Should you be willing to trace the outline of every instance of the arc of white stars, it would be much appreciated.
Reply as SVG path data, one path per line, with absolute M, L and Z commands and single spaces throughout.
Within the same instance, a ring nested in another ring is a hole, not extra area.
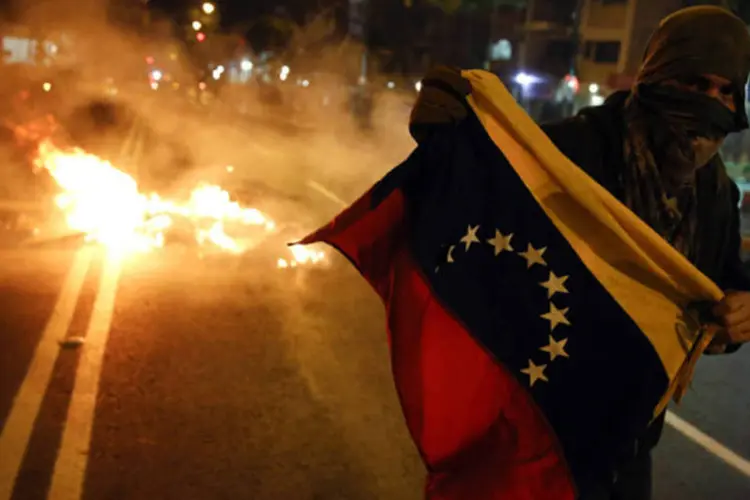
M 493 246 L 494 250 L 494 255 L 497 256 L 502 252 L 505 251 L 513 252 L 513 248 L 511 244 L 511 240 L 515 234 L 511 233 L 506 235 L 496 229 L 494 237 L 487 240 L 487 243 Z
M 529 269 L 536 264 L 544 266 L 548 266 L 543 256 L 547 248 L 545 247 L 537 249 L 533 247 L 533 245 L 529 243 L 526 251 L 520 252 L 519 251 L 519 255 L 526 259 L 527 263 L 527 269 Z
M 529 359 L 527 368 L 521 369 L 521 372 L 529 376 L 530 377 L 529 384 L 531 388 L 538 381 L 548 382 L 548 379 L 544 373 L 547 366 L 546 364 L 536 365 L 533 360 Z
M 540 316 L 550 322 L 550 331 L 554 331 L 557 326 L 561 324 L 566 325 L 571 325 L 570 321 L 565 316 L 569 310 L 569 308 L 559 309 L 550 300 L 550 311 Z
M 568 339 L 564 338 L 557 340 L 551 335 L 549 337 L 549 344 L 545 346 L 540 348 L 541 351 L 547 352 L 550 356 L 550 361 L 554 361 L 558 356 L 568 358 L 569 356 L 565 349 Z
M 549 279 L 546 281 L 539 284 L 548 290 L 548 298 L 552 298 L 555 293 L 570 293 L 565 286 L 565 283 L 570 276 L 557 276 L 554 272 L 550 271 L 549 274 Z
M 481 225 L 472 226 L 468 225 L 467 229 L 467 233 L 459 241 L 465 244 L 465 250 L 468 251 L 473 243 L 480 243 L 477 233 Z

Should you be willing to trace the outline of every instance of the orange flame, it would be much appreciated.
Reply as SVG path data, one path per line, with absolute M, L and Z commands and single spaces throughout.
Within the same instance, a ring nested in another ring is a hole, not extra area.
M 63 213 L 67 224 L 71 230 L 84 233 L 89 241 L 94 241 L 118 251 L 147 251 L 164 246 L 167 232 L 175 223 L 175 217 L 186 218 L 194 222 L 196 228 L 193 236 L 199 245 L 208 245 L 232 253 L 241 253 L 247 247 L 226 233 L 225 227 L 228 223 L 255 227 L 266 232 L 273 232 L 276 227 L 274 221 L 257 209 L 245 207 L 232 200 L 228 192 L 215 185 L 203 184 L 194 189 L 185 203 L 164 199 L 155 193 L 147 195 L 141 192 L 134 178 L 102 159 L 79 149 L 61 150 L 49 140 L 43 140 L 39 144 L 35 167 L 48 171 L 62 191 L 55 198 L 56 204 Z M 289 259 L 279 259 L 278 267 L 293 267 L 304 264 L 313 264 L 323 261 L 324 253 L 293 245 L 289 250 L 292 255 Z
M 232 221 L 247 225 L 259 226 L 267 231 L 272 231 L 275 227 L 273 221 L 256 209 L 241 207 L 238 203 L 231 200 L 229 194 L 218 186 L 202 185 L 195 189 L 186 203 L 165 200 L 156 194 L 146 195 L 140 192 L 136 180 L 107 161 L 78 149 L 64 151 L 57 148 L 49 140 L 40 143 L 35 163 L 39 167 L 47 170 L 62 190 L 55 200 L 57 205 L 63 212 L 69 228 L 86 234 L 89 239 L 120 250 L 147 250 L 163 246 L 165 238 L 165 231 L 173 225 L 175 215 L 208 222 L 210 228 L 196 230 L 195 239 L 200 244 L 212 244 L 222 249 L 233 252 L 241 252 L 244 248 L 224 232 L 224 223 Z

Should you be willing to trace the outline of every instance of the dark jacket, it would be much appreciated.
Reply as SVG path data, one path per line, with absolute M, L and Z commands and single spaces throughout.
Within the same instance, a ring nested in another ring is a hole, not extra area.
M 621 111 L 628 93 L 616 93 L 601 106 L 585 108 L 577 116 L 542 126 L 543 130 L 565 155 L 601 185 L 622 201 L 623 197 L 622 173 L 625 167 L 623 146 L 624 138 L 624 122 Z M 739 191 L 735 183 L 730 180 L 728 188 L 720 189 L 715 180 L 716 168 L 724 168 L 721 162 L 713 162 L 698 172 L 697 189 L 699 212 L 697 235 L 701 244 L 700 258 L 693 264 L 724 290 L 750 290 L 750 278 L 745 274 L 740 257 L 741 239 L 739 229 Z M 664 418 L 663 414 L 632 447 L 623 451 L 623 460 L 628 460 L 630 456 L 649 451 L 658 443 L 663 428 Z M 739 346 L 730 346 L 726 352 L 736 351 Z

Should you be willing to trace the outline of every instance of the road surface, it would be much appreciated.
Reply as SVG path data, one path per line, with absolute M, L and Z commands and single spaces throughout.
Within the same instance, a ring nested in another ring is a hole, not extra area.
M 420 499 L 423 469 L 404 427 L 390 377 L 382 310 L 374 294 L 342 259 L 333 255 L 326 266 L 277 269 L 276 260 L 287 252 L 283 244 L 331 217 L 378 173 L 346 176 L 346 159 L 339 158 L 339 170 L 323 179 L 303 167 L 293 181 L 265 173 L 265 184 L 255 190 L 273 199 L 267 206 L 281 230 L 264 238 L 246 256 L 204 255 L 180 246 L 120 260 L 94 247 L 58 246 L 0 250 L 0 473 L 0 500 L 291 499 Z M 702 359 L 690 394 L 671 420 L 656 455 L 655 499 L 750 499 L 750 348 L 739 353 Z M 60 339 L 81 336 L 85 342 L 77 347 L 60 347 Z
M 390 380 L 382 313 L 371 290 L 339 259 L 320 269 L 278 269 L 276 264 L 293 232 L 271 236 L 246 257 L 215 255 L 201 259 L 189 250 L 178 248 L 113 264 L 102 250 L 90 249 L 8 251 L 0 254 L 2 343 L 0 362 L 4 372 L 0 386 L 0 424 L 8 425 L 15 394 L 28 389 L 23 384 L 61 290 L 77 296 L 67 309 L 71 316 L 67 335 L 88 337 L 80 348 L 60 349 L 56 343 L 67 331 L 61 326 L 51 338 L 55 358 L 47 387 L 32 382 L 31 391 L 40 395 L 39 417 L 31 426 L 32 412 L 21 408 L 22 418 L 12 421 L 14 434 L 28 425 L 32 432 L 13 487 L 13 499 L 74 498 L 104 499 L 311 498 L 412 498 L 421 489 L 422 477 L 419 460 L 406 435 Z M 75 381 L 94 377 L 96 356 L 84 356 L 93 343 L 99 343 L 107 335 L 93 415 L 86 412 L 86 394 L 76 403 Z M 105 309 L 113 287 L 117 290 L 110 320 L 96 312 Z M 72 271 L 81 282 L 79 294 L 66 281 Z M 90 419 L 90 446 L 85 441 L 85 419 Z M 81 487 L 76 484 L 81 478 L 77 465 L 86 466 Z

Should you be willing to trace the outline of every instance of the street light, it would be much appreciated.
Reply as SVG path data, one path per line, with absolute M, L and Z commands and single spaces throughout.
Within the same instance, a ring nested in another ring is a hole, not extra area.
M 195 31 L 200 31 L 202 27 L 202 23 L 199 21 L 193 21 L 192 23 L 192 27 L 194 30 Z
M 514 78 L 515 82 L 522 86 L 522 87 L 526 88 L 540 81 L 539 77 L 523 72 L 519 72 Z
M 215 12 L 215 6 L 213 3 L 209 2 L 205 2 L 202 4 L 202 8 L 203 12 L 207 15 L 210 15 Z

